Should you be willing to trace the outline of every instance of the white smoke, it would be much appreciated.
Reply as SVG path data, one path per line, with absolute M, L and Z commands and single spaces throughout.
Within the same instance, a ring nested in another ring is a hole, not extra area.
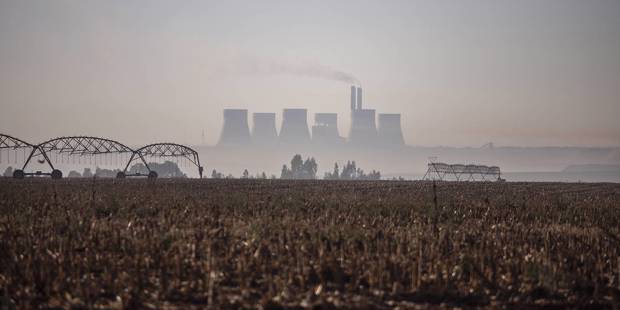
M 360 86 L 360 81 L 356 77 L 349 73 L 331 68 L 332 67 L 310 62 L 298 63 L 279 61 L 251 58 L 243 58 L 232 62 L 233 66 L 220 67 L 219 74 L 224 73 L 246 74 L 255 75 L 287 75 L 323 79 L 343 82 Z
M 325 79 L 344 82 L 350 84 L 360 85 L 359 79 L 348 73 L 334 69 L 330 67 L 318 64 L 308 63 L 299 64 L 281 63 L 271 61 L 269 62 L 258 63 L 257 72 L 268 74 L 283 74 L 308 77 Z

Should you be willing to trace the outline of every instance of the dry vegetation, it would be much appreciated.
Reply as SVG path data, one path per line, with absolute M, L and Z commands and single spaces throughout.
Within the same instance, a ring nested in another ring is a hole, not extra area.
M 612 307 L 620 301 L 620 184 L 438 183 L 436 205 L 431 182 L 215 180 L 186 180 L 182 181 L 112 180 L 0 180 L 0 286 L 3 304 L 14 303 L 20 308 L 54 307 L 115 308 L 180 308 L 213 306 L 220 308 L 372 307 L 376 308 L 426 306 L 533 306 Z

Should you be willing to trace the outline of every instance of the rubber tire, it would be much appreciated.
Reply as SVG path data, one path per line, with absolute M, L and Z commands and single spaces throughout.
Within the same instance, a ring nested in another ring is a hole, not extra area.
M 126 176 L 124 172 L 120 171 L 119 171 L 116 176 L 116 178 L 120 179 L 124 179 Z
M 150 171 L 148 175 L 148 178 L 151 179 L 155 179 L 159 176 L 158 175 L 156 171 Z
M 61 179 L 63 176 L 62 171 L 61 171 L 57 169 L 56 169 L 52 171 L 51 176 L 52 179 Z
M 13 172 L 13 178 L 18 179 L 24 179 L 25 175 L 23 170 L 20 170 L 18 169 Z

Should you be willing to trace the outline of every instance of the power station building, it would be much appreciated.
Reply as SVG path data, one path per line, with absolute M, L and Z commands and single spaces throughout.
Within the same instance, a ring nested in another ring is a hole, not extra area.
M 307 109 L 284 109 L 283 112 L 282 124 L 279 137 L 280 144 L 308 144 L 311 140 L 307 122 Z
M 279 135 L 276 129 L 276 113 L 253 113 L 251 134 L 248 125 L 248 109 L 224 109 L 224 124 L 218 145 L 273 145 L 277 144 L 290 145 L 305 145 L 311 143 L 315 145 L 347 145 L 367 147 L 398 147 L 404 145 L 400 114 L 378 114 L 378 128 L 375 109 L 363 109 L 362 91 L 361 87 L 351 86 L 350 101 L 351 125 L 348 138 L 340 137 L 338 127 L 338 115 L 334 113 L 315 113 L 314 122 L 310 132 L 307 119 L 307 110 L 302 108 L 292 109 L 283 109 L 282 120 Z
M 223 113 L 224 118 L 224 122 L 218 145 L 237 145 L 250 144 L 252 140 L 251 139 L 248 124 L 248 110 L 244 109 L 225 109 Z
M 277 144 L 278 140 L 278 136 L 276 128 L 276 113 L 253 113 L 252 139 L 255 144 L 264 145 L 273 145 Z
M 384 146 L 400 146 L 404 145 L 404 139 L 401 127 L 401 114 L 378 114 L 378 132 L 377 141 L 379 145 Z
M 333 145 L 343 143 L 344 139 L 340 137 L 337 124 L 337 113 L 315 113 L 315 122 L 312 128 L 312 139 L 313 143 L 320 145 Z

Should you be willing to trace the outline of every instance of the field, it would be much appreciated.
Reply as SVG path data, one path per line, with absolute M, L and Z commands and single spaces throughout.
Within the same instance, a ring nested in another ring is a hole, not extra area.
M 437 183 L 435 190 L 432 182 L 228 180 L 86 180 L 0 179 L 0 292 L 2 305 L 14 303 L 19 308 L 78 307 L 87 308 L 268 308 L 344 308 L 536 306 L 611 308 L 620 304 L 620 184 L 492 183 Z

